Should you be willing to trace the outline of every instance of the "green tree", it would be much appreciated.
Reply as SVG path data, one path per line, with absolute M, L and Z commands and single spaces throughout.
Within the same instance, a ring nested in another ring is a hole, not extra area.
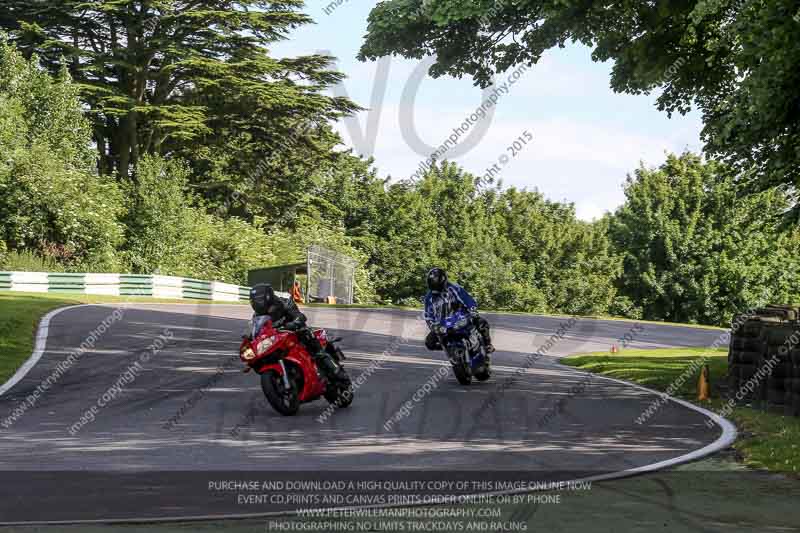
M 577 220 L 573 204 L 547 201 L 540 192 L 511 189 L 502 192 L 498 199 L 501 230 L 510 246 L 507 256 L 517 253 L 517 258 L 510 263 L 514 266 L 510 279 L 515 290 L 508 291 L 514 303 L 505 307 L 522 310 L 588 314 L 607 312 L 616 294 L 614 282 L 619 272 L 619 260 L 613 251 L 602 223 L 591 224 Z
M 574 41 L 591 47 L 594 61 L 614 61 L 610 86 L 617 91 L 638 94 L 658 90 L 657 106 L 663 111 L 684 113 L 694 104 L 702 111 L 704 122 L 703 137 L 707 152 L 737 170 L 752 190 L 764 190 L 779 184 L 794 194 L 800 182 L 800 38 L 800 7 L 795 0 L 695 0 L 664 2 L 625 2 L 570 0 L 537 0 L 533 1 L 481 0 L 466 2 L 459 0 L 391 0 L 379 3 L 370 14 L 368 33 L 359 55 L 363 61 L 394 53 L 410 58 L 436 56 L 431 75 L 471 75 L 482 87 L 491 84 L 493 75 L 519 64 L 535 65 L 546 50 Z M 800 203 L 795 195 L 791 214 L 796 222 L 800 217 Z
M 434 263 L 425 267 L 440 266 L 446 269 L 454 280 L 468 288 L 483 306 L 493 308 L 503 306 L 496 299 L 496 292 L 508 269 L 497 251 L 503 238 L 488 207 L 486 192 L 478 185 L 479 180 L 453 163 L 445 162 L 432 166 L 415 187 L 430 211 L 429 219 L 435 232 L 431 241 L 434 246 Z M 419 274 L 417 284 L 423 287 L 424 277 Z
M 13 45 L 0 37 L 0 222 L 0 238 L 13 250 L 32 250 L 50 255 L 69 265 L 90 265 L 95 269 L 110 269 L 117 265 L 116 248 L 122 241 L 123 230 L 118 221 L 123 209 L 120 191 L 114 183 L 107 183 L 96 174 L 95 161 L 96 156 L 91 143 L 91 128 L 82 111 L 77 89 L 67 73 L 62 71 L 56 80 L 38 65 L 36 58 L 26 61 Z
M 127 235 L 124 256 L 134 272 L 184 276 L 246 284 L 248 270 L 286 261 L 293 250 L 287 243 L 290 239 L 284 234 L 268 234 L 259 222 L 252 223 L 236 217 L 224 219 L 207 213 L 188 185 L 189 168 L 184 162 L 167 160 L 157 156 L 145 155 L 139 163 L 135 182 L 127 186 L 127 213 L 125 217 Z
M 625 189 L 626 202 L 611 219 L 611 234 L 617 247 L 624 257 L 624 272 L 620 281 L 620 292 L 641 307 L 645 319 L 724 325 L 735 314 L 756 303 L 797 301 L 799 281 L 798 232 L 782 232 L 775 228 L 774 217 L 787 207 L 787 198 L 783 193 L 773 190 L 743 198 L 737 196 L 738 188 L 729 169 L 715 162 L 703 162 L 699 156 L 687 153 L 680 156 L 673 155 L 658 169 L 641 168 L 629 178 Z
M 351 246 L 363 252 L 379 300 L 397 303 L 418 303 L 425 290 L 425 273 L 433 266 L 445 267 L 455 281 L 462 284 L 476 297 L 483 308 L 535 311 L 606 312 L 616 296 L 615 278 L 619 273 L 619 260 L 611 248 L 605 225 L 579 222 L 571 205 L 547 201 L 540 193 L 480 186 L 477 178 L 452 163 L 435 164 L 419 181 L 403 181 L 392 184 L 378 177 L 368 162 L 351 157 L 336 170 L 321 177 L 308 208 L 317 218 L 315 225 L 334 223 L 342 229 Z
M 268 47 L 311 19 L 299 12 L 301 0 L 88 0 L 62 0 L 43 9 L 40 2 L 9 0 L 0 9 L 0 26 L 11 31 L 20 47 L 28 53 L 37 52 L 53 71 L 67 64 L 91 109 L 94 122 L 94 136 L 100 155 L 100 171 L 128 178 L 142 154 L 185 155 L 186 150 L 207 147 L 212 151 L 205 159 L 218 165 L 225 152 L 235 146 L 234 157 L 247 153 L 245 160 L 251 171 L 264 155 L 283 150 L 288 155 L 293 148 L 280 145 L 299 126 L 311 126 L 310 131 L 325 130 L 326 122 L 356 108 L 348 99 L 327 97 L 321 92 L 343 76 L 327 68 L 331 58 L 317 55 L 279 59 L 269 56 Z M 307 155 L 315 149 L 314 135 L 302 135 L 311 139 L 302 145 Z M 228 159 L 229 168 L 222 168 L 229 175 L 240 169 Z

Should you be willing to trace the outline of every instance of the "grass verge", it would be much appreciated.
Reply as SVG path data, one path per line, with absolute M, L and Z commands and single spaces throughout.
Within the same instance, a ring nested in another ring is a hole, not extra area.
M 75 294 L 28 293 L 0 291 L 0 384 L 5 383 L 32 353 L 36 329 L 41 318 L 48 312 L 58 308 L 72 305 L 96 303 L 119 303 L 123 302 L 140 303 L 180 303 L 187 304 L 187 300 L 171 300 L 142 297 L 125 297 Z M 205 304 L 222 302 L 196 301 Z
M 727 370 L 727 349 L 715 350 L 692 348 L 677 349 L 658 349 L 626 350 L 620 354 L 594 353 L 572 356 L 560 360 L 566 365 L 637 383 L 656 390 L 664 391 L 674 383 L 681 383 L 673 395 L 718 412 L 725 403 L 716 384 L 724 383 Z M 739 437 L 734 445 L 739 459 L 748 466 L 778 472 L 800 474 L 800 418 L 788 417 L 775 412 L 757 410 L 747 406 L 735 407 L 729 417 L 739 429 Z M 711 377 L 711 401 L 697 401 L 697 372 L 688 379 L 681 379 L 686 371 L 698 358 L 706 357 Z

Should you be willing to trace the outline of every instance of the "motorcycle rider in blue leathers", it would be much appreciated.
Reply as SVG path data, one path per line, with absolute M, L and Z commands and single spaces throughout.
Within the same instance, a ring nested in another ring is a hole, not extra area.
M 441 350 L 442 348 L 436 328 L 442 319 L 460 309 L 465 309 L 470 315 L 474 325 L 482 336 L 486 347 L 487 353 L 491 353 L 495 350 L 491 342 L 489 322 L 478 315 L 477 304 L 473 297 L 462 287 L 454 283 L 449 282 L 445 271 L 440 268 L 433 268 L 428 272 L 427 279 L 428 291 L 424 300 L 424 319 L 429 327 L 429 332 L 425 340 L 426 347 L 430 350 Z

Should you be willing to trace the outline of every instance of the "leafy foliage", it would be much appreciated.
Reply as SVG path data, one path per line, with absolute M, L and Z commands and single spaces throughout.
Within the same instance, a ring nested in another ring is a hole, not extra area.
M 122 242 L 122 225 L 117 221 L 122 211 L 121 196 L 115 184 L 99 178 L 94 168 L 94 152 L 91 146 L 90 128 L 76 97 L 76 89 L 65 72 L 54 80 L 33 61 L 26 61 L 7 41 L 0 43 L 0 221 L 0 237 L 12 250 L 31 249 L 57 258 L 67 265 L 88 261 L 110 268 L 115 264 L 115 250 Z
M 209 149 L 207 165 L 218 165 L 226 150 L 235 148 L 233 161 L 242 161 L 227 172 L 231 176 L 278 150 L 291 159 L 289 150 L 279 145 L 298 124 L 310 124 L 327 134 L 327 122 L 357 108 L 350 100 L 325 96 L 321 92 L 343 76 L 326 68 L 331 58 L 317 55 L 278 59 L 269 56 L 269 45 L 286 37 L 289 31 L 311 20 L 299 11 L 301 0 L 221 0 L 62 0 L 43 9 L 40 2 L 8 0 L 0 12 L 0 27 L 12 32 L 16 43 L 27 53 L 39 53 L 53 72 L 68 66 L 93 114 L 95 139 L 100 153 L 101 171 L 128 178 L 143 154 L 186 155 L 187 150 Z M 312 141 L 303 145 L 308 155 L 318 149 Z
M 65 270 L 63 265 L 52 257 L 44 256 L 29 250 L 23 250 L 18 252 L 14 251 L 0 254 L 0 270 L 4 271 L 35 272 L 61 272 Z
M 187 193 L 188 167 L 180 162 L 166 161 L 156 156 L 145 156 L 138 165 L 136 179 L 128 192 L 128 211 L 126 217 L 127 245 L 123 255 L 134 272 L 184 276 L 233 282 L 245 284 L 247 269 L 278 263 L 278 259 L 273 252 L 273 243 L 267 234 L 258 226 L 237 218 L 222 219 L 206 213 L 203 208 L 191 205 L 198 200 Z
M 440 265 L 474 294 L 483 307 L 526 311 L 605 312 L 616 293 L 612 277 L 618 270 L 618 262 L 611 253 L 609 241 L 601 228 L 577 220 L 572 206 L 547 201 L 537 192 L 480 188 L 476 177 L 449 163 L 434 165 L 419 182 L 387 183 L 369 170 L 369 161 L 353 162 L 355 168 L 325 177 L 315 194 L 325 206 L 325 212 L 342 226 L 353 244 L 368 257 L 366 264 L 380 300 L 406 304 L 418 300 L 425 290 L 424 281 L 427 270 Z
M 697 155 L 685 154 L 681 156 L 670 156 L 665 164 L 657 169 L 640 168 L 626 184 L 626 202 L 610 220 L 611 234 L 624 259 L 624 273 L 620 280 L 620 292 L 642 307 L 644 318 L 715 324 L 724 324 L 735 314 L 758 302 L 795 302 L 800 295 L 799 253 L 800 233 L 778 231 L 773 223 L 775 215 L 787 207 L 786 195 L 774 190 L 742 198 L 737 198 L 737 187 L 729 170 L 714 162 L 705 163 Z

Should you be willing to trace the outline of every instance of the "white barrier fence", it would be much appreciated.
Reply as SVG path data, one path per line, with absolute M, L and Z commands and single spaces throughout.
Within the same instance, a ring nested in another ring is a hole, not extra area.
M 0 272 L 0 290 L 25 292 L 105 295 L 122 296 L 147 296 L 156 298 L 228 301 L 232 302 L 247 301 L 249 296 L 249 287 L 219 282 L 169 276 L 153 275 L 90 273 Z M 286 298 L 289 294 L 280 294 Z

